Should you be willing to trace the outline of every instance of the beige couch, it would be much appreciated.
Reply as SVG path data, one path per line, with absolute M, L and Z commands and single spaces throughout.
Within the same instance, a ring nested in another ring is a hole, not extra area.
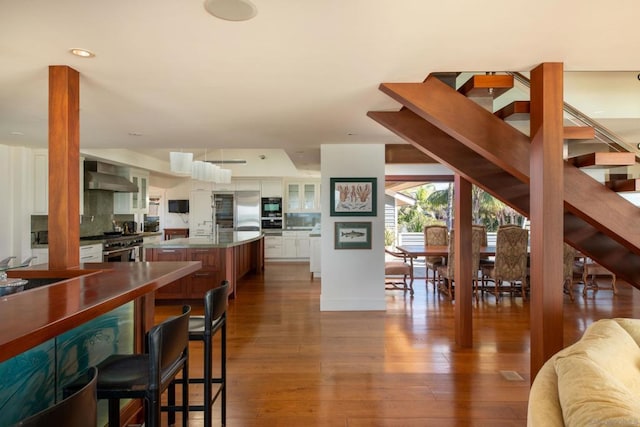
M 580 340 L 572 345 L 560 351 L 545 363 L 533 382 L 529 396 L 527 425 L 531 427 L 572 426 L 640 426 L 640 319 L 617 319 L 602 319 L 589 326 Z

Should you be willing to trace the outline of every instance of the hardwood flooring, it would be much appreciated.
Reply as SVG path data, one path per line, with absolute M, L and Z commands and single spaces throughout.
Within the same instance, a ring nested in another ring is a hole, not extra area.
M 419 281 L 414 282 L 415 294 L 413 298 L 401 291 L 386 291 L 387 312 L 319 312 L 320 279 L 309 280 L 308 263 L 267 263 L 264 274 L 247 277 L 239 282 L 236 300 L 230 300 L 228 314 L 228 384 L 227 427 L 286 426 L 404 427 L 441 426 L 525 426 L 529 385 L 529 303 L 505 295 L 498 304 L 490 294 L 474 306 L 474 349 L 459 349 L 454 344 L 454 304 Z M 625 283 L 620 283 L 618 296 L 605 289 L 583 299 L 581 285 L 575 286 L 575 303 L 565 296 L 565 346 L 576 341 L 590 323 L 600 318 L 619 317 L 640 317 L 640 292 Z M 202 345 L 191 344 L 190 371 L 195 375 L 202 367 Z M 179 312 L 180 304 L 156 306 L 156 321 Z M 191 412 L 189 426 L 202 426 L 202 412 Z M 192 402 L 201 399 L 202 391 L 190 390 Z M 219 425 L 219 402 L 214 407 L 214 425 Z M 193 304 L 193 313 L 202 313 L 202 306 Z

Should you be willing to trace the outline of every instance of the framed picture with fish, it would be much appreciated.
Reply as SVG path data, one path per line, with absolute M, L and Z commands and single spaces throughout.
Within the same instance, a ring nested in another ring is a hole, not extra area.
M 335 222 L 335 249 L 371 249 L 371 234 L 372 222 Z
M 376 189 L 377 178 L 330 178 L 330 216 L 376 216 L 377 202 L 377 187 Z

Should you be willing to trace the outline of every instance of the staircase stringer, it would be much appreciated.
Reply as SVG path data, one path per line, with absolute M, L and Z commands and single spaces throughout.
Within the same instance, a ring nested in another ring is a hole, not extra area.
M 383 84 L 380 88 L 406 107 L 398 112 L 370 112 L 368 115 L 402 137 L 410 143 L 525 215 L 529 215 L 529 138 L 491 114 L 446 85 L 428 78 L 424 84 Z M 638 208 L 576 168 L 565 163 L 565 240 L 625 280 L 640 288 L 640 232 L 629 230 L 640 212 Z M 576 233 L 568 232 L 567 227 L 580 227 L 584 230 L 582 235 L 592 235 L 590 239 L 578 239 Z

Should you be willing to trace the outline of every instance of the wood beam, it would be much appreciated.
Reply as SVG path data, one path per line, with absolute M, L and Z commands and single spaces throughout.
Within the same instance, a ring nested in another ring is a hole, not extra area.
M 385 175 L 385 182 L 454 182 L 454 175 Z
M 437 161 L 424 153 L 418 150 L 413 146 L 409 144 L 387 144 L 385 147 L 385 164 L 437 164 Z
M 49 195 L 48 218 L 49 242 L 49 269 L 65 270 L 79 267 L 79 75 L 77 71 L 67 66 L 49 66 Z
M 454 259 L 447 262 L 455 262 L 455 341 L 460 347 L 469 348 L 473 346 L 472 309 L 473 290 L 472 283 L 472 184 L 457 173 L 454 180 L 454 243 L 455 247 Z
M 531 233 L 530 237 L 531 253 L 530 278 L 531 292 L 530 321 L 531 329 L 531 378 L 532 382 L 545 361 L 558 351 L 563 348 L 563 293 L 561 285 L 563 281 L 563 242 L 564 194 L 560 190 L 564 185 L 563 138 L 564 134 L 563 117 L 563 65 L 559 63 L 543 63 L 531 71 L 531 125 L 530 187 Z

